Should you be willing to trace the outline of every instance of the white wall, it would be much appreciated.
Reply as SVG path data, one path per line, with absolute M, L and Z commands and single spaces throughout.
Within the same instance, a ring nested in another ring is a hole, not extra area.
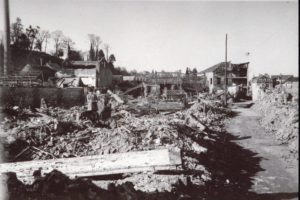
M 212 93 L 214 86 L 214 77 L 213 72 L 209 72 L 204 75 L 206 75 L 206 79 L 208 83 L 209 89 L 209 93 Z M 212 83 L 211 81 L 212 78 Z
M 264 91 L 261 89 L 259 84 L 255 83 L 251 83 L 252 96 L 252 100 L 255 101 L 259 100 L 260 99 L 264 96 Z

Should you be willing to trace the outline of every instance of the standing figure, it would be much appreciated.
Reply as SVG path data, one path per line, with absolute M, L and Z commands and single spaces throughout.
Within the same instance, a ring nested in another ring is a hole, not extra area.
M 92 106 L 93 98 L 92 90 L 89 88 L 86 99 L 87 101 L 87 110 L 90 111 L 92 110 Z
M 92 91 L 92 111 L 97 111 L 97 98 L 94 88 Z
M 167 99 L 167 95 L 168 91 L 167 87 L 165 86 L 163 90 L 163 95 L 162 93 L 163 99 Z
M 40 108 L 43 109 L 47 109 L 47 105 L 45 99 L 43 98 L 41 98 Z
M 147 86 L 143 81 L 142 85 L 143 83 L 144 93 L 144 97 L 147 97 L 148 90 Z
M 102 113 L 104 109 L 105 106 L 105 102 L 104 95 L 103 96 L 99 90 L 96 91 L 97 105 L 97 111 L 101 119 L 102 117 Z

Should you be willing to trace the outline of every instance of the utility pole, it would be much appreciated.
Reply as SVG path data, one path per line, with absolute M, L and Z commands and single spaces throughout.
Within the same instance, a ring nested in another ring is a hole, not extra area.
M 225 96 L 225 100 L 224 98 L 225 101 L 224 104 L 225 102 L 225 106 L 227 106 L 227 34 L 226 32 L 225 43 L 225 91 L 224 89 L 225 93 L 224 91 Z
M 9 0 L 1 0 L 2 2 L 3 8 L 4 28 L 4 63 L 3 70 L 4 76 L 7 75 L 8 71 L 8 68 L 10 64 L 10 28 L 9 11 Z

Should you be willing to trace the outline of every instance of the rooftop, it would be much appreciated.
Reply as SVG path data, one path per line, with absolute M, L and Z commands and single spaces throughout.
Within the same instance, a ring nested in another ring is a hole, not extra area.
M 221 67 L 224 68 L 225 68 L 225 66 L 226 62 L 221 62 L 217 64 L 202 71 L 199 73 L 204 73 L 213 72 L 217 69 Z M 242 65 L 249 64 L 249 62 L 244 63 L 234 64 L 230 62 L 228 62 L 227 61 L 227 65 L 228 67 L 230 63 L 231 63 L 231 66 L 233 66 L 237 67 Z

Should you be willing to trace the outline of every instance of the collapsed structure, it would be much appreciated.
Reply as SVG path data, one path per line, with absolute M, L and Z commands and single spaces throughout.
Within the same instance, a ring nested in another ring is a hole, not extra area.
M 208 88 L 210 93 L 217 90 L 224 90 L 225 88 L 225 67 L 226 65 L 227 73 L 227 77 L 226 81 L 228 87 L 241 85 L 242 88 L 247 90 L 248 82 L 248 70 L 249 62 L 246 63 L 234 64 L 230 62 L 224 63 L 226 62 L 221 62 L 200 72 L 200 73 L 204 75 L 205 79 L 205 83 Z
M 87 86 L 100 88 L 101 87 L 107 87 L 111 86 L 112 82 L 112 73 L 110 69 L 106 60 L 103 58 L 98 61 L 73 61 L 66 63 L 64 68 L 60 71 L 57 72 L 56 77 L 60 79 L 56 83 L 58 87 L 80 87 Z
M 298 89 L 299 80 L 298 77 L 294 77 L 293 75 L 274 75 L 264 74 L 260 74 L 260 75 L 253 77 L 250 81 L 250 87 L 252 95 L 252 101 L 256 101 L 263 98 L 266 94 L 266 90 L 273 89 L 277 87 L 279 87 L 287 91 L 287 92 L 292 91 L 294 91 Z
M 128 181 L 132 182 L 137 189 L 150 192 L 166 190 L 171 191 L 174 184 L 183 181 L 185 184 L 188 178 L 196 185 L 201 185 L 210 180 L 210 172 L 197 160 L 200 155 L 205 155 L 208 150 L 205 146 L 216 141 L 222 131 L 222 122 L 231 111 L 224 109 L 218 101 L 212 101 L 203 96 L 200 103 L 195 103 L 190 109 L 175 111 L 163 111 L 158 114 L 150 113 L 143 113 L 139 111 L 143 107 L 130 103 L 122 105 L 116 103 L 113 110 L 112 117 L 104 124 L 94 123 L 87 118 L 78 118 L 86 109 L 82 107 L 74 107 L 70 109 L 51 108 L 38 109 L 38 112 L 32 112 L 27 109 L 7 110 L 8 116 L 1 125 L 5 132 L 3 136 L 7 150 L 7 160 L 16 164 L 1 164 L 2 172 L 8 171 L 22 164 L 15 161 L 50 159 L 66 158 L 65 163 L 70 162 L 66 159 L 73 157 L 83 158 L 84 156 L 97 155 L 108 155 L 120 153 L 169 149 L 181 152 L 180 162 L 176 161 L 175 174 L 169 173 L 156 174 L 163 165 L 159 162 L 164 162 L 168 160 L 163 159 L 149 169 L 151 173 L 147 175 L 138 173 L 134 173 L 126 178 L 108 181 L 96 181 L 95 183 L 105 188 L 108 183 L 122 184 Z M 46 175 L 50 169 L 61 169 L 54 164 L 45 168 L 41 164 L 27 163 L 31 170 L 14 170 L 22 181 L 29 183 L 35 180 L 31 172 L 39 169 L 42 177 Z M 102 175 L 112 175 L 107 167 Z M 178 159 L 178 154 L 170 153 L 172 159 Z M 89 176 L 96 176 L 96 167 Z M 185 170 L 193 170 L 192 174 L 186 174 Z M 128 165 L 126 169 L 130 169 L 137 165 Z M 127 171 L 119 167 L 120 174 Z M 163 182 L 158 182 L 162 178 L 169 181 Z M 139 181 L 148 177 L 143 183 Z M 157 160 L 160 157 L 152 157 Z M 75 176 L 81 176 L 79 172 Z M 58 159 L 59 163 L 64 161 Z M 148 164 L 154 161 L 149 160 Z M 146 168 L 141 170 L 145 172 Z M 169 166 L 166 170 L 170 170 Z

